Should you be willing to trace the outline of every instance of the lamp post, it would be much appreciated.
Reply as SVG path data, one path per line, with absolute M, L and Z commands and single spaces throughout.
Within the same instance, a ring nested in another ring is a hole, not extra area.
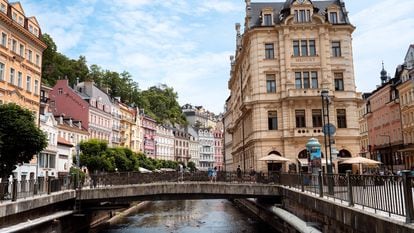
M 394 173 L 393 170 L 393 158 L 391 146 L 391 139 L 390 135 L 378 135 L 382 137 L 387 137 L 388 139 L 388 150 L 391 161 L 390 160 L 391 166 L 391 172 Z
M 329 117 L 329 106 L 330 102 L 329 91 L 327 90 L 322 90 L 321 92 L 322 108 L 324 135 L 325 156 L 326 164 L 326 173 L 328 176 L 328 190 L 329 194 L 333 194 L 333 182 L 332 178 L 333 172 L 332 165 L 331 144 L 331 135 L 332 131 L 330 122 Z M 329 161 L 328 158 L 328 146 L 329 148 Z M 327 136 L 328 138 L 328 143 L 327 140 Z

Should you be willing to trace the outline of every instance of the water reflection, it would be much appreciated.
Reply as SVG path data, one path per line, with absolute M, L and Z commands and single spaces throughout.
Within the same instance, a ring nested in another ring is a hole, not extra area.
M 187 200 L 185 201 L 165 201 L 153 202 L 141 210 L 136 214 L 125 219 L 124 223 L 120 224 L 114 228 L 102 231 L 106 233 L 136 233 L 140 232 L 151 233 L 171 233 L 175 232 L 186 233 L 193 233 L 198 232 L 202 233 L 219 232 L 249 233 L 272 232 L 272 230 L 265 224 L 253 218 L 234 206 L 232 203 L 226 200 Z

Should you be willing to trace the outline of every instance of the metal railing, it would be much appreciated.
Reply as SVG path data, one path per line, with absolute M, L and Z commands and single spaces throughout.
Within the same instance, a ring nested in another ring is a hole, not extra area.
M 2 181 L 0 184 L 0 203 L 8 200 L 15 201 L 19 199 L 31 197 L 38 195 L 51 194 L 51 193 L 70 189 L 75 187 L 74 182 L 75 180 L 68 176 L 69 177 L 55 178 L 49 178 L 39 177 L 38 179 L 24 180 L 18 181 L 16 178 L 12 181 Z
M 219 171 L 214 181 L 207 173 L 202 171 L 196 172 L 186 172 L 182 173 L 173 171 L 171 172 L 154 172 L 150 173 L 130 172 L 123 172 L 92 174 L 79 185 L 82 188 L 96 188 L 108 186 L 143 184 L 166 182 L 216 182 L 275 184 L 297 189 L 302 192 L 306 192 L 321 197 L 327 197 L 344 203 L 351 207 L 357 205 L 363 208 L 369 208 L 377 212 L 382 211 L 390 215 L 406 216 L 406 222 L 414 223 L 414 201 L 413 197 L 414 187 L 414 177 L 407 171 L 400 176 L 356 175 L 352 175 L 349 170 L 347 174 L 333 174 L 329 175 L 319 172 L 318 174 L 302 173 L 257 173 L 253 176 L 247 173 L 225 172 Z M 14 180 L 11 182 L 0 183 L 0 203 L 5 200 L 10 200 L 14 201 L 19 198 L 27 198 L 35 195 L 48 194 L 59 191 L 78 187 L 76 183 L 76 177 L 65 177 L 60 179 L 55 178 L 21 181 Z

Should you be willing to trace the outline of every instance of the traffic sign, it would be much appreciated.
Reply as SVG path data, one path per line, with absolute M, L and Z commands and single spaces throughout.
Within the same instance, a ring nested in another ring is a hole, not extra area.
M 327 135 L 331 136 L 335 134 L 336 132 L 336 127 L 331 123 L 327 124 L 324 125 L 322 130 L 325 135 Z

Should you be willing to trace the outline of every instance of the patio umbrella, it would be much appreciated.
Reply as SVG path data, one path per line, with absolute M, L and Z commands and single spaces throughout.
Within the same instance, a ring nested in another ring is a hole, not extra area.
M 341 164 L 359 164 L 360 168 L 363 165 L 378 165 L 382 163 L 378 161 L 377 161 L 362 157 L 358 156 L 359 157 L 353 157 L 342 161 Z M 360 172 L 361 174 L 361 169 Z
M 276 163 L 283 163 L 288 161 L 292 161 L 291 160 L 275 154 L 270 154 L 270 155 L 260 158 L 259 161 L 266 161 Z

